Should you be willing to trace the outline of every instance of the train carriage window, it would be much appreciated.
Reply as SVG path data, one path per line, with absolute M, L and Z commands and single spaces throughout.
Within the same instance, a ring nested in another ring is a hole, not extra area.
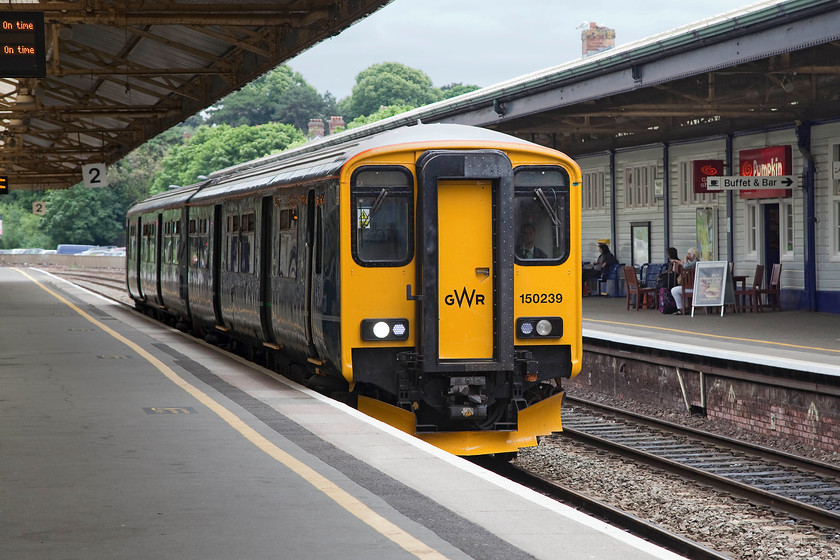
M 413 256 L 413 177 L 407 169 L 400 167 L 365 167 L 355 172 L 351 181 L 351 192 L 353 213 L 351 235 L 353 258 L 360 264 L 366 266 L 402 266 L 408 263 Z
M 189 220 L 189 266 L 194 267 L 198 267 L 199 263 L 199 238 L 198 233 L 197 220 L 193 218 Z
M 239 263 L 239 215 L 229 215 L 227 218 L 227 271 L 237 272 Z
M 132 223 L 129 227 L 127 251 L 127 259 L 133 259 L 136 254 L 136 246 L 137 242 L 136 233 L 136 225 Z
M 173 223 L 173 233 L 171 261 L 173 264 L 177 264 L 178 262 L 180 246 L 181 224 L 180 219 L 176 219 Z
M 254 269 L 254 251 L 253 251 L 255 236 L 255 213 L 249 213 L 241 216 L 240 229 L 240 272 L 247 273 L 253 273 Z
M 293 209 L 280 209 L 279 214 L 278 226 L 279 232 L 279 250 L 277 268 L 277 276 L 289 279 L 296 279 L 297 275 L 297 212 Z
M 198 221 L 199 243 L 199 268 L 208 269 L 210 264 L 210 253 L 209 249 L 210 245 L 209 226 L 209 219 L 204 218 Z
M 517 238 L 515 246 L 516 263 L 537 265 L 558 264 L 568 257 L 570 249 L 569 177 L 564 169 L 556 167 L 529 166 L 525 168 L 516 168 L 514 178 L 515 197 L 514 206 L 514 221 Z
M 174 246 L 175 240 L 173 232 L 174 232 L 174 222 L 170 221 L 164 222 L 164 246 L 163 263 L 170 264 L 174 263 L 175 248 Z

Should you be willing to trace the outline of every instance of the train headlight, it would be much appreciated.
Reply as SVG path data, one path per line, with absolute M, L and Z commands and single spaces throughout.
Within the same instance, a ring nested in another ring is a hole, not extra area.
M 536 327 L 537 334 L 541 336 L 549 336 L 552 330 L 552 326 L 551 322 L 545 319 L 541 319 L 543 320 L 538 321 Z
M 406 340 L 409 335 L 409 327 L 407 319 L 399 318 L 393 319 L 364 319 L 361 323 L 361 340 L 370 341 Z
M 563 334 L 563 320 L 559 317 L 523 317 L 516 320 L 518 338 L 561 338 Z

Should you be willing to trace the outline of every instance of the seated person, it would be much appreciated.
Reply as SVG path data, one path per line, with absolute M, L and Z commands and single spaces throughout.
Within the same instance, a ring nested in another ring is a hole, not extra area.
M 677 261 L 681 266 L 683 270 L 688 270 L 694 268 L 696 264 L 699 260 L 698 256 L 699 252 L 696 248 L 692 248 L 687 251 L 684 261 Z M 683 299 L 682 295 L 684 286 L 678 285 L 672 288 L 671 291 L 673 297 L 676 304 L 677 310 L 674 314 L 682 314 L 683 303 Z M 693 287 L 685 286 L 685 293 L 688 294 L 693 293 Z
M 668 256 L 668 265 L 666 270 L 658 275 L 656 286 L 658 288 L 666 288 L 670 290 L 678 284 L 679 273 L 682 268 L 682 262 L 679 258 L 677 249 L 673 247 L 669 247 L 667 250 Z
M 532 223 L 524 223 L 520 232 L 520 242 L 516 248 L 516 256 L 523 259 L 544 259 L 548 258 L 546 253 L 534 245 L 535 235 L 535 229 Z
M 593 263 L 592 268 L 585 268 L 582 273 L 584 288 L 587 284 L 587 281 L 591 278 L 599 278 L 604 279 L 607 272 L 611 265 L 619 263 L 617 259 L 611 252 L 608 245 L 600 242 L 598 246 L 600 253 L 597 259 Z

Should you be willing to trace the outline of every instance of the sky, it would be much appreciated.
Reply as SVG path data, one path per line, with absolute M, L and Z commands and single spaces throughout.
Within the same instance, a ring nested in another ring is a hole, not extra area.
M 752 4 L 749 0 L 648 0 L 641 2 L 621 0 L 395 0 L 392 3 L 334 37 L 315 46 L 290 61 L 289 65 L 321 93 L 330 92 L 339 100 L 351 94 L 357 74 L 372 65 L 383 62 L 398 62 L 425 72 L 437 87 L 453 83 L 471 84 L 484 87 L 581 58 L 581 31 L 591 22 L 616 30 L 616 47 Z

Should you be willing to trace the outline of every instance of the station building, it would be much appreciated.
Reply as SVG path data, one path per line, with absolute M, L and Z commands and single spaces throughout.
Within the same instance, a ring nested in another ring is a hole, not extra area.
M 758 264 L 765 265 L 767 277 L 775 263 L 782 263 L 782 308 L 840 313 L 840 42 L 840 4 L 823 0 L 777 0 L 757 3 L 640 41 L 603 50 L 553 68 L 523 76 L 377 123 L 382 128 L 417 123 L 451 122 L 488 127 L 560 150 L 576 158 L 583 171 L 583 257 L 596 259 L 598 240 L 607 239 L 620 262 L 630 265 L 666 262 L 666 248 L 674 246 L 682 257 L 690 247 L 700 248 L 702 260 L 731 261 L 736 275 L 752 277 Z M 771 176 L 775 188 L 710 190 L 708 177 Z

